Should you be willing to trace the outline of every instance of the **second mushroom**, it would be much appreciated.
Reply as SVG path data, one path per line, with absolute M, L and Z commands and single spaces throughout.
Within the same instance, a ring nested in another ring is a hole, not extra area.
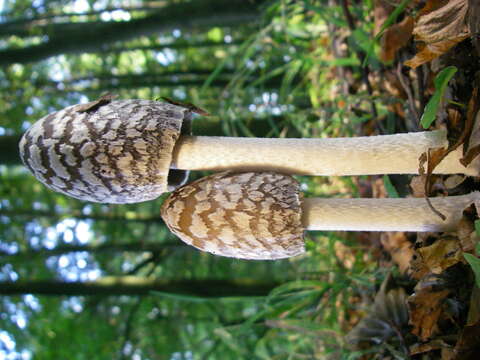
M 430 209 L 424 198 L 384 199 L 341 199 L 303 198 L 298 182 L 290 176 L 271 172 L 249 172 L 239 173 L 223 172 L 206 177 L 177 189 L 164 203 L 161 210 L 162 216 L 170 230 L 185 242 L 201 250 L 218 255 L 246 259 L 279 259 L 298 255 L 304 252 L 304 230 L 394 231 L 445 231 L 454 230 L 462 217 L 463 210 L 480 199 L 480 192 L 475 192 L 465 195 L 430 199 L 434 207 L 446 216 L 446 220 L 442 219 Z

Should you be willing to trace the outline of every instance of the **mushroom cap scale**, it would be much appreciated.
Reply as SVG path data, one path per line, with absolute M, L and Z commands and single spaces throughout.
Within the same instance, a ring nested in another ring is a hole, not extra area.
M 218 255 L 237 258 L 261 260 L 271 260 L 295 256 L 304 253 L 304 228 L 301 221 L 301 200 L 298 181 L 289 176 L 271 172 L 253 172 L 239 173 L 223 172 L 203 178 L 178 189 L 167 198 L 162 207 L 161 212 L 163 218 L 170 230 L 185 242 L 201 250 Z
M 74 105 L 48 115 L 41 119 L 31 126 L 21 139 L 19 146 L 22 160 L 29 170 L 43 183 L 51 189 L 81 200 L 111 203 L 128 203 L 152 200 L 168 190 L 168 177 L 173 149 L 182 129 L 182 122 L 188 118 L 189 110 L 182 107 L 148 100 L 122 100 L 109 102 L 86 110 L 84 105 Z

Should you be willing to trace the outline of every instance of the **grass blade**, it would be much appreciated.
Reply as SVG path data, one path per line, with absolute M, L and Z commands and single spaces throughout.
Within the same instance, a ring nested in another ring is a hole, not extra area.
M 435 88 L 435 92 L 425 107 L 424 112 L 420 120 L 420 122 L 423 128 L 426 129 L 434 122 L 440 103 L 448 83 L 455 74 L 457 72 L 457 68 L 454 66 L 449 66 L 442 70 L 436 77 L 434 81 Z

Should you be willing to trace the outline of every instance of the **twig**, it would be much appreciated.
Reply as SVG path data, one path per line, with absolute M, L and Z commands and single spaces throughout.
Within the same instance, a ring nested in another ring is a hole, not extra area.
M 418 93 L 418 96 L 420 105 L 420 109 L 424 109 L 426 105 L 425 92 L 425 84 L 424 80 L 425 75 L 424 70 L 424 65 L 422 65 L 416 68 L 417 79 Z
M 126 274 L 128 275 L 133 275 L 135 274 L 150 263 L 155 262 L 155 261 L 157 257 L 158 253 L 153 253 L 155 254 L 152 254 L 147 258 L 139 263 L 131 270 Z
M 407 95 L 408 101 L 408 103 L 410 110 L 414 116 L 417 124 L 419 123 L 420 119 L 418 112 L 415 105 L 415 101 L 410 87 L 406 82 L 403 76 L 402 71 L 402 64 L 400 61 L 397 66 L 397 70 L 396 73 L 402 87 Z

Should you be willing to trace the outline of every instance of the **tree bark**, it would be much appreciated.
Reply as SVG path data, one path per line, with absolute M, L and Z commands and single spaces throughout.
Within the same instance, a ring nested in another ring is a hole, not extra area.
M 49 280 L 5 282 L 0 282 L 0 295 L 21 295 L 28 294 L 52 296 L 110 296 L 133 295 L 154 295 L 155 291 L 167 292 L 173 294 L 178 294 L 210 298 L 240 296 L 267 296 L 269 292 L 281 284 L 273 281 L 265 282 L 266 281 L 248 279 L 220 280 L 209 279 L 195 280 L 162 280 L 131 276 L 123 277 L 106 277 L 90 282 L 69 282 Z
M 197 0 L 192 2 L 173 4 L 143 18 L 122 22 L 105 22 L 54 24 L 49 25 L 48 41 L 38 45 L 34 45 L 18 49 L 7 49 L 0 52 L 0 65 L 8 65 L 14 63 L 26 63 L 39 61 L 60 54 L 75 54 L 100 51 L 110 44 L 128 40 L 142 36 L 148 36 L 175 29 L 188 30 L 208 27 L 223 26 L 234 26 L 244 24 L 250 24 L 258 20 L 260 15 L 258 7 L 263 1 L 231 0 L 227 2 L 215 0 Z

